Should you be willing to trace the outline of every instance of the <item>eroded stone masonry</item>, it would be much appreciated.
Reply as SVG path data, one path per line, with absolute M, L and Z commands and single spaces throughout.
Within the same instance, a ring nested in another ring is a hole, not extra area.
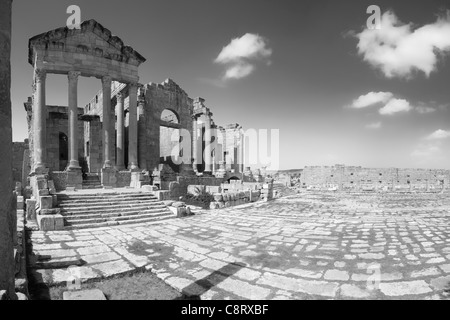
M 434 191 L 442 191 L 449 185 L 450 177 L 450 170 L 416 169 L 384 168 L 365 168 L 357 166 L 334 165 L 336 166 L 311 166 L 305 167 L 301 174 L 300 181 L 302 187 L 307 189 L 359 191 L 375 191 L 379 190 L 390 191 L 401 190 Z
M 139 67 L 146 59 L 103 26 L 94 20 L 82 22 L 80 29 L 59 28 L 33 37 L 29 40 L 29 62 L 34 68 L 32 94 L 24 104 L 27 115 L 29 138 L 24 142 L 14 143 L 14 180 L 24 187 L 28 216 L 36 220 L 39 227 L 46 230 L 58 230 L 70 225 L 65 217 L 62 197 L 56 193 L 95 188 L 102 189 L 130 188 L 151 190 L 160 201 L 178 198 L 188 193 L 189 187 L 215 187 L 209 191 L 220 194 L 224 190 L 232 190 L 233 196 L 222 196 L 213 206 L 223 207 L 256 200 L 256 192 L 268 200 L 271 196 L 272 180 L 266 180 L 259 170 L 253 171 L 244 167 L 244 135 L 242 127 L 238 124 L 219 126 L 214 122 L 212 111 L 203 98 L 192 98 L 170 78 L 159 84 L 152 83 L 144 84 L 139 82 Z M 46 104 L 47 80 L 49 74 L 67 75 L 68 106 L 52 106 Z M 86 104 L 81 107 L 78 101 L 78 77 L 93 77 L 98 79 L 102 89 Z

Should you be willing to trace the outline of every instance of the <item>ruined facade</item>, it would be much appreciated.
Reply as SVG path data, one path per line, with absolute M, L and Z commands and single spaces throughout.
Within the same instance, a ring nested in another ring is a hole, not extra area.
M 214 182 L 208 181 L 214 185 L 219 184 L 225 179 L 243 179 L 243 141 L 242 128 L 237 124 L 219 128 L 212 119 L 213 114 L 202 98 L 193 99 L 170 78 L 160 84 L 139 84 L 138 66 L 146 60 L 139 53 L 124 45 L 122 40 L 94 20 L 81 23 L 81 29 L 60 28 L 31 38 L 29 42 L 29 61 L 35 69 L 33 94 L 24 105 L 27 112 L 29 135 L 29 157 L 30 175 L 29 182 L 34 191 L 35 198 L 41 196 L 39 180 L 52 180 L 58 190 L 70 188 L 81 189 L 86 176 L 98 175 L 103 188 L 137 186 L 160 180 L 162 173 L 166 174 L 165 181 L 177 181 L 177 175 L 191 177 L 198 175 L 220 179 Z M 45 104 L 46 78 L 47 73 L 67 74 L 69 106 L 49 106 Z M 95 77 L 102 80 L 102 88 L 84 107 L 78 104 L 77 81 L 79 76 Z
M 440 190 L 445 186 L 449 186 L 450 170 L 414 169 L 384 168 L 368 168 L 340 165 L 334 166 L 309 166 L 304 168 L 301 177 L 301 184 L 303 188 L 331 189 L 336 188 L 339 190 L 377 190 L 381 189 L 388 190 L 404 189 L 419 190 Z

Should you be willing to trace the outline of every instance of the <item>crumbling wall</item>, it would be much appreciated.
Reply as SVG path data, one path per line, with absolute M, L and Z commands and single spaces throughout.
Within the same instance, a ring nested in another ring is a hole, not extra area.
M 139 150 L 140 168 L 149 170 L 151 171 L 158 167 L 160 159 L 160 129 L 161 115 L 164 110 L 168 109 L 176 114 L 179 120 L 179 128 L 189 131 L 192 137 L 192 119 L 191 117 L 193 105 L 192 99 L 172 80 L 169 79 L 161 84 L 156 84 L 152 83 L 148 84 L 144 87 L 145 95 L 145 105 L 143 115 L 138 118 L 144 122 L 138 126 L 142 129 L 139 133 Z
M 422 169 L 377 168 L 368 168 L 339 165 L 334 166 L 313 166 L 305 167 L 301 179 L 301 184 L 303 188 L 314 187 L 321 189 L 336 187 L 340 190 L 389 190 L 404 189 L 428 191 L 437 190 L 441 190 L 443 185 L 448 183 L 450 170 Z

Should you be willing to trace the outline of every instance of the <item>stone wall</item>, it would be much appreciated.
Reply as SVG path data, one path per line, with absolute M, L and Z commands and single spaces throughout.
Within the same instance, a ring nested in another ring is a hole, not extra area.
M 193 107 L 193 103 L 192 99 L 188 97 L 187 93 L 178 86 L 174 81 L 168 79 L 160 84 L 151 83 L 144 86 L 145 102 L 143 113 L 139 118 L 139 149 L 140 169 L 152 170 L 158 167 L 160 159 L 160 125 L 162 112 L 167 109 L 171 111 L 177 115 L 179 122 L 179 128 L 188 130 L 192 137 L 192 121 L 191 116 Z
M 389 190 L 401 189 L 422 190 L 441 190 L 443 184 L 449 185 L 450 170 L 416 169 L 380 168 L 368 168 L 339 165 L 335 166 L 312 166 L 304 168 L 301 178 L 301 184 L 303 188 L 314 187 L 323 189 L 332 188 L 336 188 L 340 190 L 358 190 L 371 189 L 376 190 L 380 189 Z
M 54 185 L 56 189 L 57 192 L 62 191 L 66 189 L 67 183 L 67 172 L 55 171 L 49 173 L 49 180 L 53 180 Z
M 224 181 L 224 179 L 213 177 L 189 176 L 179 176 L 176 181 L 168 182 L 168 189 L 170 190 L 172 199 L 177 199 L 181 196 L 187 194 L 189 185 L 204 186 L 220 186 Z
M 13 181 L 18 182 L 22 182 L 24 162 L 25 150 L 28 150 L 28 140 L 23 141 L 25 142 L 13 142 L 12 157 L 12 158 Z
M 11 0 L 0 0 L 0 107 L 0 144 L 2 147 L 2 154 L 0 158 L 0 258 L 0 291 L 5 290 L 10 298 L 16 298 L 14 279 L 15 274 L 14 267 L 14 256 L 13 245 L 14 235 L 16 231 L 16 216 L 13 192 L 12 161 L 12 140 L 11 117 L 11 102 L 10 95 L 11 73 L 10 61 L 11 43 Z

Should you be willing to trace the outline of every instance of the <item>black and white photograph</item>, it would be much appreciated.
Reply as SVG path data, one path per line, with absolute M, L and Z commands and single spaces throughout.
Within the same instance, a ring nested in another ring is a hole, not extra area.
M 149 308 L 160 308 L 173 318 L 196 318 L 277 317 L 288 301 L 297 314 L 303 300 L 450 300 L 450 0 L 340 0 L 127 0 L 0 0 L 0 300 L 131 300 L 162 301 Z

